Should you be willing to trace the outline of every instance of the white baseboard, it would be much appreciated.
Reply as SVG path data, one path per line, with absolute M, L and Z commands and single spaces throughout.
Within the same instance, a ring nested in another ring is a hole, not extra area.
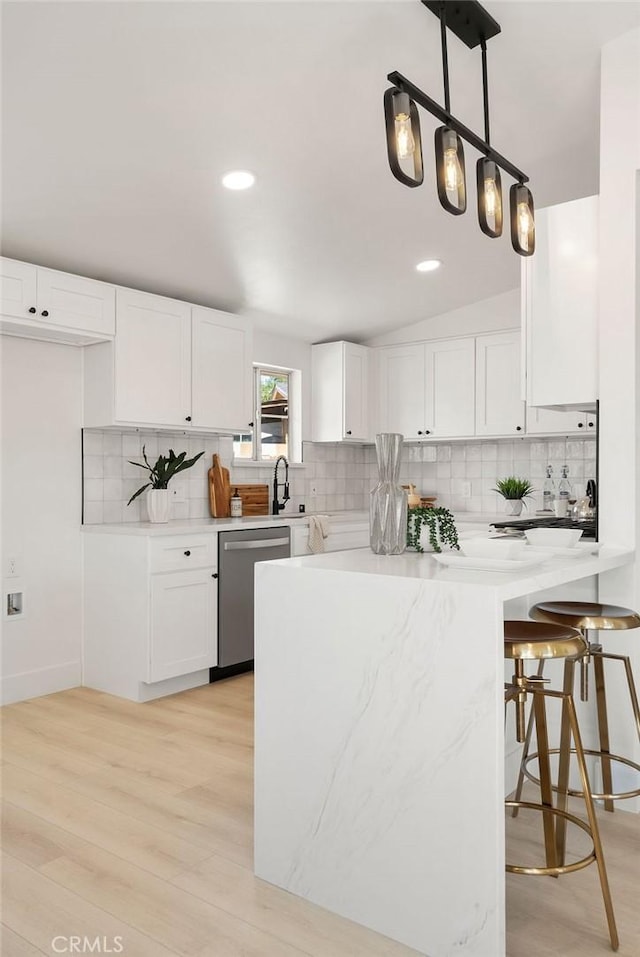
M 78 660 L 15 675 L 3 676 L 0 682 L 0 704 L 5 705 L 69 689 L 81 685 L 81 662 Z

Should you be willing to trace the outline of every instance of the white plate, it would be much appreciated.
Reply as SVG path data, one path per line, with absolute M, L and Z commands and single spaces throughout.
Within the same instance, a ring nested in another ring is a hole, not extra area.
M 432 557 L 440 564 L 454 568 L 469 570 L 506 572 L 515 572 L 541 564 L 549 559 L 549 554 L 538 554 L 525 560 L 513 560 L 482 558 L 470 558 L 450 552 L 442 553 L 432 553 Z

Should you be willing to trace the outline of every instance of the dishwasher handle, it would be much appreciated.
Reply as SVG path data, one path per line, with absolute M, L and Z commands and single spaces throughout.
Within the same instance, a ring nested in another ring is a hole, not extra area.
M 290 544 L 290 539 L 287 537 L 282 537 L 278 538 L 229 542 L 224 542 L 223 547 L 224 551 L 255 549 L 261 549 L 272 548 Z

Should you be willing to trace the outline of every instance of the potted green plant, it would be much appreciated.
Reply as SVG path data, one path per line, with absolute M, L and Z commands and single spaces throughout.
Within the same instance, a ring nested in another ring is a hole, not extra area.
M 160 455 L 153 466 L 150 465 L 146 455 L 146 450 L 144 444 L 142 451 L 144 463 L 130 461 L 131 464 L 149 471 L 149 480 L 132 495 L 127 504 L 131 503 L 148 488 L 147 505 L 150 521 L 154 523 L 164 523 L 168 521 L 169 511 L 168 482 L 178 473 L 192 467 L 195 463 L 204 453 L 204 450 L 188 460 L 184 451 L 177 455 L 170 448 L 168 456 Z
M 446 507 L 436 507 L 418 506 L 408 510 L 407 525 L 407 547 L 412 548 L 419 552 L 429 551 L 442 552 L 442 545 L 446 545 L 453 549 L 459 549 L 458 535 L 452 513 Z
M 516 516 L 521 514 L 523 506 L 526 507 L 525 499 L 531 496 L 534 489 L 528 480 L 512 476 L 505 477 L 507 478 L 497 480 L 496 486 L 493 490 L 502 496 L 506 502 L 505 510 L 507 514 Z

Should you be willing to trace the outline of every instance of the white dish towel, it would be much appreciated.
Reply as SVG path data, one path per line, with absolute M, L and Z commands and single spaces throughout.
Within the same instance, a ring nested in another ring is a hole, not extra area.
M 328 536 L 330 532 L 329 517 L 325 515 L 309 516 L 309 531 L 308 548 L 311 553 L 320 553 L 325 551 L 325 540 Z

